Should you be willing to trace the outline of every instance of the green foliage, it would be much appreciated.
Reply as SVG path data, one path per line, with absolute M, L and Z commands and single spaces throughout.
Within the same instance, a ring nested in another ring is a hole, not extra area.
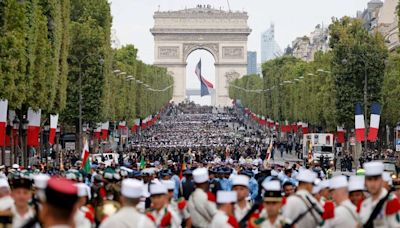
M 383 105 L 382 110 L 383 110 L 382 115 L 382 122 L 391 126 L 395 126 L 400 120 L 400 102 L 399 104 L 400 96 L 400 76 L 399 78 L 400 70 L 400 57 L 399 53 L 392 53 L 389 57 L 382 88 L 382 101 Z

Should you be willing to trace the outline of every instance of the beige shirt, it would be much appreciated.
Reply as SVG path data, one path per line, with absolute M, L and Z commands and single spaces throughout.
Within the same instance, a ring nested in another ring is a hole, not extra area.
M 324 212 L 320 204 L 308 191 L 304 190 L 298 190 L 295 194 L 287 198 L 287 202 L 284 208 L 282 216 L 290 221 L 294 221 L 298 216 L 306 211 L 308 211 L 311 206 L 309 200 L 308 202 L 307 197 L 311 202 L 315 204 L 314 208 L 317 208 L 320 212 Z M 317 213 L 315 209 L 313 209 L 300 219 L 295 225 L 297 227 L 316 227 L 320 225 L 322 221 L 322 216 Z
M 286 225 L 287 221 L 283 216 L 279 215 L 275 221 L 276 222 L 272 223 L 271 222 L 267 217 L 266 220 L 265 219 L 263 223 L 261 223 L 260 227 L 263 228 L 281 228 L 285 223 Z
M 146 216 L 140 213 L 133 207 L 123 207 L 115 214 L 106 219 L 99 227 L 102 228 L 140 228 L 144 227 L 149 228 L 156 228 L 155 224 Z
M 188 203 L 188 208 L 192 218 L 192 223 L 194 227 L 203 228 L 207 228 L 211 222 L 214 216 L 217 212 L 216 204 L 213 202 L 209 201 L 206 192 L 199 188 L 195 188 L 197 189 L 190 195 Z
M 160 227 L 161 221 L 164 216 L 166 213 L 166 209 L 165 207 L 160 210 L 161 211 L 154 210 L 150 212 L 153 216 L 155 218 L 157 227 Z M 170 210 L 167 209 L 167 211 L 171 213 L 172 217 L 170 227 L 173 228 L 177 228 L 181 227 L 181 222 L 180 218 L 174 211 Z
M 230 228 L 232 227 L 228 222 L 229 217 L 224 213 L 226 212 L 220 211 L 218 209 L 218 211 L 213 218 L 211 223 L 209 227 L 212 228 Z
M 13 228 L 19 228 L 26 224 L 27 221 L 35 216 L 34 210 L 30 207 L 28 209 L 27 213 L 26 213 L 22 215 L 18 213 L 16 209 L 15 204 L 11 206 L 11 211 L 13 215 L 13 222 L 12 224 Z
M 242 219 L 247 213 L 251 208 L 251 204 L 248 202 L 246 202 L 246 206 L 244 208 L 240 208 L 238 204 L 235 204 L 234 210 L 234 214 L 238 222 L 240 222 L 241 219 L 242 221 Z
M 352 204 L 350 200 L 348 200 L 344 201 L 335 207 L 334 214 L 334 218 L 330 219 L 326 221 L 325 222 L 323 227 L 326 228 L 339 228 L 352 227 L 356 227 L 359 222 L 359 216 L 356 210 L 356 207 Z

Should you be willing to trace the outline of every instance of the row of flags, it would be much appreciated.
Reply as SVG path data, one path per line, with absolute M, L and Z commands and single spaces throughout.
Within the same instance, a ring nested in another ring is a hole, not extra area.
M 264 116 L 258 115 L 254 113 L 247 108 L 245 108 L 245 113 L 251 117 L 255 121 L 259 124 L 263 126 L 267 126 L 268 128 L 277 130 L 285 133 L 298 132 L 300 129 L 303 134 L 309 133 L 309 128 L 308 123 L 303 122 L 299 122 L 290 124 L 288 121 L 283 121 L 282 125 L 280 122 L 276 122 L 269 118 L 266 119 Z M 379 129 L 380 118 L 381 110 L 381 105 L 377 102 L 373 102 L 371 105 L 371 110 L 370 125 L 367 140 L 372 142 L 376 141 Z M 365 132 L 366 130 L 364 120 L 364 116 L 362 107 L 361 103 L 357 103 L 355 107 L 355 126 L 356 140 L 359 142 L 365 141 Z M 337 143 L 345 143 L 345 132 L 343 126 L 337 126 Z
M 372 142 L 376 141 L 379 129 L 380 118 L 381 110 L 381 105 L 377 102 L 372 102 L 371 107 L 370 126 L 368 130 L 367 140 Z M 365 141 L 365 133 L 367 130 L 365 126 L 363 109 L 362 108 L 362 104 L 360 103 L 356 103 L 355 108 L 355 125 L 356 139 L 359 143 Z
M 15 136 L 14 132 L 15 130 L 11 128 L 12 133 L 10 137 L 6 133 L 7 125 L 8 122 L 13 127 L 13 121 L 15 118 L 16 114 L 14 110 L 8 110 L 8 100 L 0 100 L 0 146 L 10 146 L 10 138 Z M 41 123 L 41 109 L 35 110 L 29 107 L 27 115 L 28 124 L 27 129 L 27 146 L 33 147 L 37 147 L 39 144 L 39 138 Z M 49 119 L 50 117 L 50 123 L 49 136 L 48 143 L 53 146 L 56 133 L 59 115 L 57 114 L 50 114 Z M 14 144 L 18 146 L 17 136 L 14 140 Z

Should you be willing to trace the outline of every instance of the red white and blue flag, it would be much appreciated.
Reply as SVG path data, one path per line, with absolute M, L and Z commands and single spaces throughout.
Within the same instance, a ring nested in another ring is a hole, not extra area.
M 359 143 L 360 142 L 364 141 L 365 133 L 365 127 L 364 116 L 361 103 L 356 103 L 355 108 L 355 123 L 356 139 Z
M 27 145 L 31 147 L 35 147 L 39 146 L 39 136 L 40 130 L 41 114 L 41 110 L 35 111 L 31 108 L 29 108 L 28 111 L 28 118 L 27 116 L 29 123 L 28 122 L 27 137 Z
M 8 100 L 0 100 L 0 146 L 5 146 L 6 135 L 7 117 L 8 104 Z
M 201 69 L 201 58 L 196 66 L 195 73 L 199 79 L 201 84 L 201 97 L 210 94 L 209 89 L 213 89 L 213 84 L 208 81 L 202 76 Z
M 343 126 L 337 126 L 337 142 L 340 143 L 344 143 L 345 139 L 345 135 L 344 128 Z
M 50 129 L 49 140 L 49 144 L 52 145 L 54 144 L 54 141 L 56 133 L 58 122 L 59 115 L 58 114 L 52 115 L 51 113 L 50 118 Z
M 373 102 L 371 105 L 371 111 L 370 126 L 368 134 L 368 140 L 372 142 L 375 142 L 377 138 L 377 135 L 379 130 L 379 126 L 381 110 L 381 105 L 377 102 Z

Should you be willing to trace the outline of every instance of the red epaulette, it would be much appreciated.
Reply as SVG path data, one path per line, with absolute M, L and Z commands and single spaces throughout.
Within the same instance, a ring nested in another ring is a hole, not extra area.
M 238 222 L 234 216 L 229 216 L 228 218 L 228 222 L 227 220 L 228 224 L 229 224 L 234 228 L 239 228 L 239 226 Z
M 357 213 L 360 213 L 362 204 L 363 203 L 363 199 L 359 200 L 359 202 L 357 204 L 357 210 L 356 208 Z
M 394 198 L 387 201 L 385 210 L 385 214 L 388 215 L 392 215 L 397 213 L 398 211 L 399 213 L 400 207 L 400 203 L 398 198 L 396 197 L 394 197 Z
M 156 223 L 156 220 L 154 216 L 149 212 L 147 213 L 146 214 L 146 215 L 149 219 L 155 223 Z
M 85 212 L 85 218 L 87 218 L 93 225 L 95 222 L 95 213 L 94 208 L 90 205 L 88 205 L 86 206 L 87 210 Z
M 183 200 L 180 200 L 177 204 L 179 210 L 181 210 L 185 208 L 187 204 L 187 201 L 185 199 L 181 199 Z
M 99 190 L 99 194 L 101 198 L 105 200 L 107 195 L 106 191 L 104 187 L 101 187 Z
M 331 201 L 326 201 L 324 205 L 324 211 L 322 217 L 325 221 L 326 220 L 330 219 L 334 217 L 334 212 L 335 206 L 333 202 Z
M 287 200 L 287 198 L 286 197 L 282 197 L 282 206 L 284 206 L 286 204 Z
M 207 192 L 207 196 L 209 201 L 216 202 L 216 196 L 211 192 Z

